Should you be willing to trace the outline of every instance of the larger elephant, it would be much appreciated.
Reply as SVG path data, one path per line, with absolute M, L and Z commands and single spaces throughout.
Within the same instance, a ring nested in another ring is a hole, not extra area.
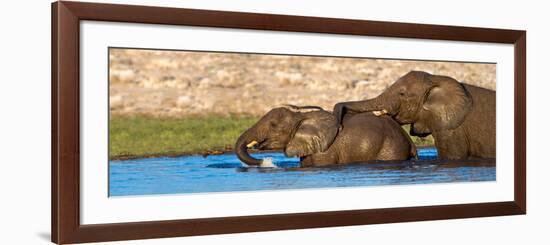
M 372 160 L 406 160 L 415 155 L 416 151 L 413 144 L 407 134 L 394 120 L 387 116 L 378 117 L 370 113 L 363 113 L 348 117 L 343 121 L 344 127 L 340 130 L 335 115 L 318 107 L 305 107 L 287 106 L 273 109 L 266 114 L 254 125 L 243 133 L 238 139 L 235 146 L 236 154 L 241 161 L 249 165 L 261 165 L 261 160 L 254 158 L 249 154 L 248 149 L 255 146 L 262 150 L 282 150 L 288 157 L 300 157 L 301 167 L 364 162 Z
M 440 159 L 491 158 L 495 158 L 496 144 L 496 119 L 495 115 L 496 105 L 496 98 L 495 91 L 471 85 L 461 83 L 451 77 L 435 75 L 420 71 L 411 71 L 400 78 L 385 91 L 377 97 L 369 100 L 346 102 L 335 104 L 333 112 L 339 121 L 348 113 L 355 113 L 372 111 L 378 114 L 388 114 L 401 124 L 411 124 L 410 135 L 422 136 L 433 135 Z

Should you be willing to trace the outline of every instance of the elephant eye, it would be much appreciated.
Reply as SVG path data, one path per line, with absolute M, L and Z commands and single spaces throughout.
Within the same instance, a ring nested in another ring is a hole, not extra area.
M 276 127 L 277 125 L 277 123 L 275 122 L 270 122 L 270 126 L 272 127 Z
M 406 94 L 403 92 L 399 92 L 400 97 L 401 96 L 404 96 Z

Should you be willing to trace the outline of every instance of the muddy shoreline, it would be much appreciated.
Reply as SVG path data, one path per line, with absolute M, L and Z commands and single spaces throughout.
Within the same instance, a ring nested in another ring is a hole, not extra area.
M 216 155 L 231 154 L 235 152 L 232 150 L 211 150 L 213 151 L 193 152 L 170 153 L 159 153 L 140 155 L 122 155 L 109 157 L 109 161 L 123 160 L 127 160 L 147 158 L 168 157 L 172 158 L 186 156 L 199 156 L 206 157 L 210 155 Z M 280 152 L 279 150 L 249 150 L 250 153 L 267 153 Z
M 109 161 L 117 161 L 149 158 L 168 157 L 173 158 L 185 156 L 199 156 L 206 157 L 210 155 L 217 155 L 230 154 L 234 153 L 234 150 L 213 150 L 198 152 L 192 152 L 170 153 L 157 153 L 141 155 L 122 155 L 109 157 Z M 282 152 L 279 150 L 256 150 L 252 149 L 248 151 L 251 153 L 267 153 Z M 417 149 L 422 148 L 428 148 L 434 146 L 417 146 Z

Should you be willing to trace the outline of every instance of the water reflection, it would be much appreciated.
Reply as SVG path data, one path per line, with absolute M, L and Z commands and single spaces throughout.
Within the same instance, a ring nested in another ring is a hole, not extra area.
M 212 155 L 207 157 L 197 156 L 167 157 L 111 161 L 109 171 L 109 191 L 112 196 L 214 192 L 315 188 L 415 184 L 444 183 L 454 182 L 492 181 L 496 179 L 495 159 L 482 159 L 462 161 L 436 161 L 437 152 L 434 148 L 419 149 L 420 160 L 393 162 L 374 162 L 367 164 L 354 164 L 337 166 L 313 168 L 299 168 L 299 158 L 286 158 L 280 153 L 260 153 L 252 154 L 257 158 L 272 158 L 278 168 L 266 168 L 244 167 L 234 154 Z

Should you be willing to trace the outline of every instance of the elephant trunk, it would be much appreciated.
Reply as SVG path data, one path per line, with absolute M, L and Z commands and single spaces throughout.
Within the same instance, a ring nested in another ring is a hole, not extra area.
M 251 156 L 248 151 L 248 148 L 254 144 L 256 144 L 254 142 L 258 143 L 258 142 L 254 140 L 251 136 L 250 130 L 248 130 L 239 137 L 236 143 L 235 148 L 235 152 L 238 158 L 243 162 L 248 165 L 261 165 L 262 161 Z
M 393 116 L 397 113 L 399 106 L 397 102 L 396 96 L 390 94 L 390 93 L 386 92 L 370 100 L 368 100 L 365 104 L 367 108 L 368 109 L 364 111 L 382 111 L 384 115 L 385 114 L 390 114 L 388 115 Z

